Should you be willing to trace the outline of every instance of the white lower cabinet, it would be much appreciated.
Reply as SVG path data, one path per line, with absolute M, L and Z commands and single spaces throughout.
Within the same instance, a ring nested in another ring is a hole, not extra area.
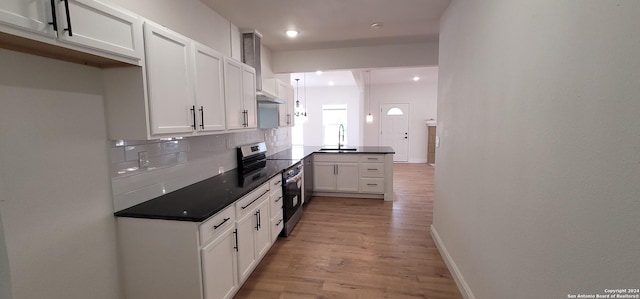
M 271 244 L 269 228 L 269 196 L 265 193 L 254 202 L 250 203 L 253 199 L 248 198 L 244 200 L 240 200 L 236 205 L 246 206 L 249 205 L 238 220 L 236 225 L 238 237 L 238 278 L 241 283 L 245 281 L 257 264 L 268 250 Z
M 222 235 L 201 249 L 204 293 L 204 298 L 208 299 L 231 298 L 238 285 L 237 275 L 235 275 L 237 268 L 237 261 L 235 249 L 236 245 L 235 237 L 237 233 L 234 226 L 226 230 Z
M 357 154 L 353 153 L 343 154 L 324 154 L 316 153 L 314 156 L 314 189 L 314 193 L 318 195 L 330 195 L 339 193 L 343 196 L 366 197 L 384 198 L 386 200 L 392 200 L 393 194 L 393 188 L 392 155 L 382 154 Z
M 318 191 L 341 192 L 359 192 L 359 169 L 360 167 L 358 163 L 359 159 L 359 155 L 325 155 L 319 154 L 314 157 L 314 190 Z
M 270 186 L 276 182 L 280 184 L 280 173 L 278 175 L 208 219 L 200 223 L 196 222 L 117 217 L 117 228 L 124 293 L 126 298 L 147 299 L 179 298 L 186 299 L 208 299 L 231 298 L 239 289 L 271 247 L 274 239 L 271 227 L 275 218 L 282 219 L 282 208 L 275 217 L 271 217 L 271 195 Z M 280 230 L 284 224 L 280 223 Z M 278 194 L 277 188 L 274 192 Z

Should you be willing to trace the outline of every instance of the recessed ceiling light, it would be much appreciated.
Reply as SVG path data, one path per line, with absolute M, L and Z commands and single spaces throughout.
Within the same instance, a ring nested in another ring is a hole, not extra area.
M 381 28 L 383 25 L 383 23 L 379 22 L 375 22 L 371 24 L 370 27 L 376 29 Z
M 292 38 L 296 37 L 299 33 L 297 30 L 290 29 L 285 32 L 288 37 Z
M 329 86 L 333 86 L 336 84 L 332 81 L 330 81 L 328 82 Z
M 413 81 L 419 81 L 420 79 L 420 77 L 418 76 L 414 76 L 413 79 Z
M 319 71 L 316 71 L 317 76 L 318 75 L 322 75 L 323 72 L 321 70 L 317 70 Z

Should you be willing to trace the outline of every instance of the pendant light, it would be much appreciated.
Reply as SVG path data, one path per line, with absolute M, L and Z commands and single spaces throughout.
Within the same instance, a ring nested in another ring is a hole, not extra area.
M 306 73 L 303 74 L 304 82 L 304 87 L 303 85 L 304 91 L 304 100 L 303 115 L 305 119 L 305 121 L 307 116 L 306 107 L 306 100 L 307 96 L 306 91 Z
M 370 70 L 366 71 L 366 72 L 368 76 L 368 84 L 365 85 L 365 98 L 368 102 L 369 112 L 367 116 L 366 117 L 366 123 L 370 124 L 373 123 L 373 116 L 371 112 L 371 95 L 370 97 L 371 89 L 370 91 L 371 85 L 371 75 Z
M 300 107 L 300 103 L 299 98 L 300 98 L 299 91 L 299 80 L 301 79 L 297 78 L 295 79 L 296 83 L 296 91 L 297 101 L 296 99 L 295 104 L 296 108 L 298 108 Z

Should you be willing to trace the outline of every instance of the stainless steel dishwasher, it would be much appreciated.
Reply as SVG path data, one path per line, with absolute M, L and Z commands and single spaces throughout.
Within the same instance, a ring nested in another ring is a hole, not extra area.
M 306 206 L 311 200 L 314 187 L 313 161 L 313 155 L 306 157 L 303 161 L 304 169 L 303 167 L 304 175 L 304 201 L 303 201 Z

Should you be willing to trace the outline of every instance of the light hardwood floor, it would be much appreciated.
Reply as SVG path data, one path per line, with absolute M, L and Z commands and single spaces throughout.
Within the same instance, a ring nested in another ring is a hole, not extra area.
M 280 238 L 234 298 L 462 298 L 431 237 L 429 229 L 432 222 L 433 200 L 433 180 L 434 168 L 425 164 L 394 164 L 394 202 L 385 202 L 381 200 L 316 197 L 305 208 L 302 219 L 288 238 Z

